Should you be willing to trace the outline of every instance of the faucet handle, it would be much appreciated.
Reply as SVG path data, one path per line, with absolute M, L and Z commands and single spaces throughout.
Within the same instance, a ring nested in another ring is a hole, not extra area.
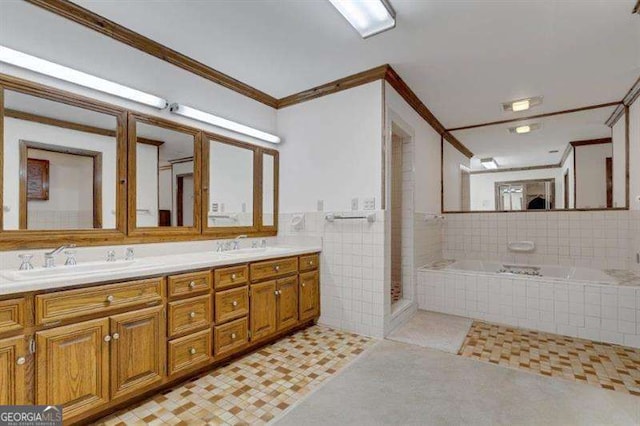
M 67 258 L 65 262 L 65 266 L 72 266 L 77 264 L 77 261 L 75 256 L 76 252 L 76 250 L 67 250 L 63 253 L 67 256 Z
M 115 252 L 114 250 L 110 250 L 107 252 L 107 256 L 106 261 L 108 262 L 112 262 L 116 260 L 115 257 Z
M 18 256 L 21 260 L 21 265 L 20 263 L 19 269 L 20 271 L 29 270 L 33 269 L 33 265 L 31 264 L 31 260 L 33 256 L 32 254 L 19 254 Z
M 125 252 L 125 260 L 130 261 L 130 260 L 134 260 L 134 257 L 135 255 L 133 247 L 128 247 Z

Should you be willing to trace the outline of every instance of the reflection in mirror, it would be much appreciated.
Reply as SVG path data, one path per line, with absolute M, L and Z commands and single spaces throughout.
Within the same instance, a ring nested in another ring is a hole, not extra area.
M 616 108 L 612 106 L 556 115 L 530 120 L 483 126 L 451 132 L 475 155 L 469 159 L 445 140 L 443 147 L 443 211 L 522 211 L 564 209 L 601 209 L 626 207 L 627 182 L 626 175 L 626 142 L 624 113 L 611 127 L 606 124 Z
M 274 180 L 275 176 L 275 157 L 271 154 L 263 153 L 262 160 L 263 169 L 262 186 L 262 222 L 263 226 L 274 226 L 275 218 L 275 205 L 274 201 L 275 191 L 275 184 Z
M 4 90 L 4 149 L 2 202 L 3 206 L 3 230 L 60 230 L 83 229 L 116 229 L 117 165 L 117 118 L 113 116 L 13 91 Z
M 209 146 L 209 156 L 210 160 L 209 171 L 209 201 L 207 222 L 209 227 L 252 227 L 254 222 L 253 214 L 254 154 L 253 150 L 227 143 L 211 140 Z
M 176 131 L 145 123 L 136 122 L 136 227 L 194 227 L 195 186 L 194 177 L 194 135 Z

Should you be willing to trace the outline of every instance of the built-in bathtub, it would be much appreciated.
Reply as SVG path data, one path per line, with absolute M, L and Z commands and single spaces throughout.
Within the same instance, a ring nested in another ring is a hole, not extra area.
M 592 268 L 556 265 L 514 265 L 500 262 L 463 259 L 439 261 L 417 269 L 417 295 L 420 309 L 457 315 L 508 325 L 636 347 L 640 347 L 640 277 L 627 271 L 601 270 Z

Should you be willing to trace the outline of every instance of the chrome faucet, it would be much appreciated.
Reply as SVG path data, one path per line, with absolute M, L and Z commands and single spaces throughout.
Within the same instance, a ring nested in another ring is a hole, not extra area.
M 233 250 L 238 250 L 239 248 L 239 240 L 242 239 L 246 239 L 247 237 L 247 235 L 243 235 L 245 234 L 241 235 L 240 235 L 234 238 L 233 243 Z
M 63 245 L 56 248 L 49 252 L 44 253 L 44 263 L 43 268 L 51 268 L 55 267 L 55 255 L 66 249 L 71 249 L 77 246 L 74 244 L 70 244 L 68 245 Z
M 114 262 L 116 261 L 116 257 L 115 252 L 114 250 L 110 250 L 107 252 L 107 256 L 106 261 L 109 262 Z
M 125 252 L 125 260 L 128 261 L 134 260 L 134 256 L 135 256 L 134 250 L 132 247 L 128 247 Z

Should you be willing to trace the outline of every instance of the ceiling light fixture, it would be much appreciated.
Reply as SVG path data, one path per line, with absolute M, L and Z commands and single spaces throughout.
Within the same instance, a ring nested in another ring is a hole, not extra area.
M 364 39 L 393 28 L 396 26 L 395 11 L 387 0 L 329 0 L 331 3 L 343 16 L 360 34 Z
M 537 130 L 541 128 L 541 124 L 539 123 L 530 123 L 532 124 L 527 124 L 514 127 L 510 127 L 509 130 L 511 133 L 520 134 L 525 134 Z
M 518 112 L 525 111 L 531 108 L 542 104 L 543 99 L 542 95 L 537 97 L 535 97 L 520 99 L 514 101 L 506 102 L 502 103 L 503 112 Z
M 102 92 L 150 106 L 159 109 L 163 109 L 167 107 L 168 103 L 165 99 L 104 79 L 61 65 L 2 46 L 0 46 L 0 61 L 14 66 L 32 71 Z
M 173 102 L 170 107 L 170 111 L 175 114 L 179 115 L 219 127 L 238 133 L 239 133 L 272 143 L 276 144 L 281 142 L 281 138 L 277 136 L 264 132 L 242 124 L 222 118 L 212 114 L 204 112 L 194 108 Z
M 486 169 L 488 169 L 493 170 L 498 168 L 498 165 L 496 161 L 492 158 L 485 158 L 480 160 L 482 166 Z

